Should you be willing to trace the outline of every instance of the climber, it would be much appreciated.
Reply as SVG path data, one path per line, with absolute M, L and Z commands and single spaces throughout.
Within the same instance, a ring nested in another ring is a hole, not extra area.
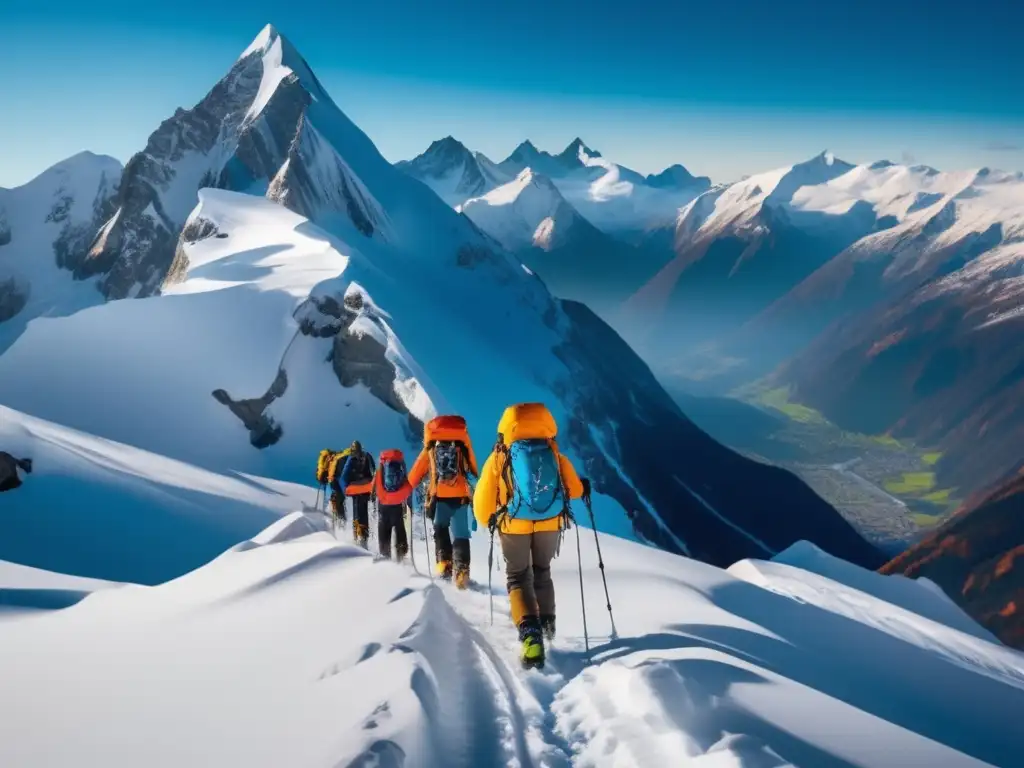
M 403 454 L 400 450 L 394 449 L 381 452 L 374 482 L 374 492 L 378 505 L 378 541 L 381 558 L 391 559 L 392 533 L 395 540 L 395 559 L 401 563 L 408 552 L 409 545 L 405 527 L 405 506 L 412 492 L 412 487 L 409 482 Z
M 33 465 L 31 459 L 18 459 L 6 452 L 0 451 L 0 492 L 13 490 L 21 486 L 23 482 L 18 473 L 19 468 L 25 473 L 31 473 Z
M 506 571 L 512 619 L 522 643 L 521 661 L 525 667 L 543 667 L 545 657 L 544 638 L 553 639 L 555 631 L 555 592 L 551 574 L 551 562 L 558 552 L 562 533 L 573 518 L 568 500 L 589 496 L 589 480 L 580 479 L 570 461 L 559 452 L 555 441 L 557 426 L 551 413 L 542 403 L 528 403 L 507 407 L 500 420 L 496 445 L 484 465 L 474 496 L 474 514 L 477 521 L 499 535 Z
M 341 473 L 340 485 L 345 495 L 352 499 L 353 538 L 365 549 L 368 545 L 369 527 L 368 515 L 370 498 L 372 493 L 375 469 L 373 457 L 363 449 L 359 441 L 353 441 Z
M 429 472 L 429 483 L 426 495 L 425 514 L 433 520 L 435 552 L 438 574 L 445 580 L 452 580 L 454 564 L 454 581 L 457 588 L 464 589 L 469 586 L 471 519 L 469 512 L 472 494 L 467 475 L 478 476 L 478 469 L 464 417 L 448 415 L 434 418 L 424 426 L 424 446 L 409 474 L 410 485 L 416 487 Z
M 332 452 L 327 461 L 326 483 L 331 487 L 330 505 L 333 516 L 343 524 L 346 522 L 346 517 L 344 499 L 344 493 L 341 483 L 341 477 L 345 462 L 351 451 L 351 447 L 339 452 Z

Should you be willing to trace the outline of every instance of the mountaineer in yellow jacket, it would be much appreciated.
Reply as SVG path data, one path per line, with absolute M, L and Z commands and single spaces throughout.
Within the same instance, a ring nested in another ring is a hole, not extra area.
M 434 418 L 424 426 L 424 447 L 409 473 L 409 483 L 415 488 L 429 473 L 429 483 L 426 496 L 425 514 L 432 519 L 437 569 L 441 579 L 452 579 L 454 566 L 454 581 L 457 588 L 464 589 L 469 586 L 471 520 L 469 508 L 473 498 L 467 475 L 478 476 L 478 468 L 464 418 L 456 415 L 443 415 Z
M 556 554 L 570 515 L 569 500 L 589 496 L 589 481 L 580 479 L 570 461 L 559 452 L 555 441 L 557 426 L 550 411 L 540 403 L 528 403 L 508 407 L 500 420 L 495 448 L 484 464 L 475 492 L 473 505 L 476 521 L 498 532 L 506 565 L 507 583 L 513 622 L 518 629 L 522 647 L 522 664 L 528 667 L 542 667 L 544 663 L 544 637 L 553 638 L 555 630 L 555 594 L 550 564 Z

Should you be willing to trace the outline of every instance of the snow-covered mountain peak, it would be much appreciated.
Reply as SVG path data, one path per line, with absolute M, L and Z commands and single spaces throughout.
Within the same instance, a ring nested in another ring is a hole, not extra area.
M 517 194 L 520 194 L 529 187 L 533 187 L 550 195 L 558 200 L 562 199 L 561 194 L 550 178 L 528 167 L 519 173 L 514 181 L 507 186 L 511 189 L 517 190 Z
M 516 161 L 519 162 L 526 162 L 540 154 L 540 150 L 535 146 L 531 140 L 527 139 L 519 144 L 506 159 L 504 162 Z
M 691 186 L 699 182 L 710 183 L 708 177 L 703 177 L 699 180 L 690 173 L 687 168 L 680 164 L 674 164 L 657 174 L 651 174 L 646 177 L 646 183 L 650 186 L 658 188 L 681 188 Z
M 274 41 L 280 37 L 279 33 L 273 25 L 268 23 L 263 28 L 238 58 L 239 61 L 256 52 L 265 53 Z
M 25 194 L 54 194 L 62 188 L 67 188 L 69 184 L 74 187 L 81 181 L 85 181 L 91 189 L 93 177 L 104 176 L 115 182 L 124 168 L 116 158 L 87 151 L 81 151 L 51 166 L 23 185 L 8 191 L 20 191 Z M 70 193 L 83 191 L 74 188 L 66 190 Z
M 299 52 L 271 26 L 263 30 L 226 75 L 190 110 L 179 109 L 151 135 L 146 147 L 129 162 L 122 179 L 115 212 L 94 222 L 95 245 L 71 254 L 66 262 L 78 279 L 98 275 L 100 289 L 109 298 L 157 294 L 173 260 L 180 230 L 196 205 L 198 189 L 212 187 L 262 195 L 338 232 L 346 229 L 362 237 L 392 239 L 402 236 L 385 211 L 412 210 L 420 223 L 429 218 L 435 199 L 392 167 L 379 153 L 367 136 L 337 108 Z
M 586 165 L 586 158 L 596 158 L 602 156 L 600 152 L 591 149 L 577 136 L 557 157 L 567 168 L 571 169 Z
M 510 250 L 516 251 L 534 245 L 546 250 L 555 246 L 567 229 L 579 217 L 575 210 L 568 204 L 554 183 L 546 176 L 528 167 L 518 173 L 515 179 L 477 198 L 471 198 L 457 208 L 485 232 Z
M 509 180 L 509 175 L 480 153 L 473 153 L 451 135 L 431 143 L 426 151 L 412 160 L 397 162 L 395 167 L 424 183 L 446 202 L 453 207 L 470 197 L 479 196 Z
M 42 315 L 59 316 L 100 301 L 102 297 L 91 283 L 76 281 L 63 269 L 71 255 L 85 250 L 95 235 L 94 220 L 110 215 L 122 170 L 121 163 L 112 157 L 81 152 L 56 164 L 21 186 L 11 189 L 0 188 L 0 353 L 12 343 L 31 320 Z

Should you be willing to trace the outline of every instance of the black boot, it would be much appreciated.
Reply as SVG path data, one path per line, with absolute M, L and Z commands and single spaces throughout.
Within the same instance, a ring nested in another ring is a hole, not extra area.
M 554 639 L 556 631 L 555 616 L 553 615 L 540 616 L 540 622 L 544 637 L 549 641 Z
M 451 580 L 452 574 L 453 548 L 448 527 L 434 527 L 435 558 L 438 572 L 442 579 Z

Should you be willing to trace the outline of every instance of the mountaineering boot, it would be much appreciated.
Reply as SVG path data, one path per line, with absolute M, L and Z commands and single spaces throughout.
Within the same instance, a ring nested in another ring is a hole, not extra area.
M 543 668 L 545 661 L 545 652 L 539 619 L 532 616 L 523 619 L 519 626 L 519 636 L 522 644 L 521 651 L 521 664 L 525 669 L 538 668 Z
M 397 545 L 396 548 L 396 556 L 395 558 L 398 563 L 403 563 L 408 553 L 408 546 Z
M 330 499 L 330 506 L 335 518 L 344 526 L 346 522 L 346 515 L 343 501 L 339 499 L 337 493 L 332 492 Z
M 469 573 L 470 553 L 470 544 L 469 539 L 457 538 L 453 544 L 453 557 L 454 563 L 455 585 L 460 589 L 465 589 L 469 587 L 470 581 Z
M 452 561 L 439 560 L 436 565 L 436 571 L 439 577 L 443 580 L 451 580 L 452 576 Z
M 542 631 L 545 638 L 549 641 L 553 640 L 556 632 L 555 617 L 554 615 L 549 615 L 545 616 L 540 616 L 540 622 Z
M 369 534 L 368 527 L 364 525 L 358 520 L 353 520 L 353 540 L 357 542 L 362 548 L 367 549 L 368 547 L 368 536 Z

